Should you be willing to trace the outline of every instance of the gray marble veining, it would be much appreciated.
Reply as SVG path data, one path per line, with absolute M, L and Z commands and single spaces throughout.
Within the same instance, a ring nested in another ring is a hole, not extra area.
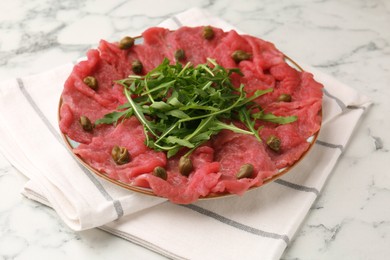
M 195 6 L 204 8 L 251 34 L 258 36 L 275 43 L 277 47 L 296 60 L 304 62 L 334 76 L 372 99 L 374 104 L 364 117 L 345 150 L 342 157 L 296 236 L 288 247 L 281 259 L 386 259 L 390 252 L 390 175 L 389 171 L 390 107 L 390 36 L 390 0 L 343 0 L 249 1 L 215 0 L 186 1 L 120 0 L 107 1 L 101 0 L 64 1 L 54 0 L 40 1 L 14 0 L 0 2 L 0 80 L 36 73 L 76 60 L 81 57 L 102 38 L 113 41 L 127 34 L 136 35 L 148 27 L 153 26 L 174 14 Z M 127 259 L 129 255 L 137 259 L 164 259 L 161 256 L 97 229 L 75 233 L 65 226 L 51 209 L 23 198 L 19 193 L 26 180 L 0 153 L 0 259 L 109 259 Z

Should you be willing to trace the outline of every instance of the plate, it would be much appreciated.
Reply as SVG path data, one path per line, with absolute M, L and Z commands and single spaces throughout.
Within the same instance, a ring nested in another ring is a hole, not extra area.
M 92 167 L 85 161 L 79 156 L 73 153 L 73 149 L 77 147 L 78 143 L 69 138 L 66 134 L 61 133 L 63 139 L 67 147 L 71 152 L 77 161 L 84 167 L 97 176 L 106 180 L 118 186 L 131 191 L 146 195 L 158 197 L 153 191 L 152 189 L 140 187 L 111 178 L 104 173 L 97 170 Z M 314 144 L 317 139 L 320 129 L 316 133 L 307 139 L 307 142 L 310 143 L 309 148 L 302 154 L 300 158 L 291 165 L 282 169 L 280 169 L 278 173 L 264 180 L 262 185 L 251 188 L 247 191 L 259 188 L 268 183 L 272 182 L 277 179 L 291 171 L 294 167 L 301 163 L 302 159 L 309 153 Z M 200 197 L 199 200 L 212 199 L 219 198 L 236 195 L 237 194 L 225 193 L 212 193 L 204 197 Z M 293 60 L 287 56 L 285 56 L 285 61 L 291 66 L 300 71 L 304 70 Z M 60 98 L 58 109 L 58 119 L 60 122 L 60 108 L 62 104 L 62 98 Z M 322 110 L 319 111 L 322 113 Z

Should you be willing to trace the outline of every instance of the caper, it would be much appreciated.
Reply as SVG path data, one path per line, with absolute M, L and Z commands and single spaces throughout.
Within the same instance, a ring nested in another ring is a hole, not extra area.
M 291 102 L 291 95 L 287 94 L 282 94 L 278 97 L 278 101 L 285 102 Z
M 248 163 L 247 164 L 243 164 L 240 168 L 236 176 L 237 179 L 248 178 L 252 176 L 254 170 L 254 166 L 252 164 Z
M 93 126 L 91 122 L 88 117 L 84 116 L 80 116 L 80 117 L 79 121 L 84 131 L 91 132 L 93 130 Z
M 205 26 L 203 29 L 203 38 L 209 40 L 211 40 L 214 36 L 214 32 L 212 27 L 210 26 Z
M 188 176 L 193 169 L 193 166 L 191 161 L 188 157 L 184 156 L 182 156 L 179 161 L 179 171 L 182 175 L 187 176 Z
M 116 145 L 112 148 L 111 155 L 116 164 L 121 165 L 128 163 L 131 160 L 130 155 L 128 151 L 125 147 L 121 147 L 117 145 Z
M 134 73 L 138 74 L 142 73 L 143 68 L 143 64 L 138 60 L 134 60 L 132 63 L 132 69 Z
M 181 61 L 185 59 L 185 53 L 183 49 L 179 49 L 175 51 L 174 56 L 176 60 L 177 61 Z
M 250 59 L 252 56 L 251 54 L 241 50 L 235 50 L 237 51 L 233 52 L 231 56 L 233 60 L 237 63 L 241 62 L 241 61 Z
M 156 166 L 158 167 L 155 167 L 153 171 L 153 175 L 160 178 L 164 180 L 167 180 L 167 174 L 166 170 L 162 167 L 160 166 Z
M 271 135 L 267 138 L 266 142 L 269 148 L 276 152 L 278 152 L 280 150 L 281 140 L 277 137 L 275 135 Z
M 83 79 L 83 82 L 87 85 L 92 89 L 96 91 L 98 87 L 98 83 L 96 78 L 92 76 L 88 76 Z
M 134 40 L 135 42 L 134 38 L 127 36 L 123 38 L 122 38 L 119 43 L 119 48 L 122 49 L 128 49 L 134 45 Z

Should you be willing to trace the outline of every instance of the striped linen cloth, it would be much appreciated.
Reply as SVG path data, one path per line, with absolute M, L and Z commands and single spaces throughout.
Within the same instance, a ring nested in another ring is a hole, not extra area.
M 246 193 L 244 196 L 231 196 L 221 199 L 204 200 L 188 205 L 175 205 L 160 199 L 129 192 L 93 175 L 77 163 L 64 145 L 59 132 L 57 118 L 57 106 L 64 82 L 74 65 L 68 65 L 37 75 L 7 81 L 0 84 L 0 136 L 0 149 L 12 164 L 30 179 L 26 184 L 22 193 L 27 197 L 52 207 L 69 227 L 75 230 L 82 230 L 97 227 L 174 259 L 278 259 L 291 240 L 320 191 L 346 145 L 361 116 L 370 104 L 369 99 L 356 93 L 353 89 L 312 68 L 304 66 L 306 70 L 313 72 L 316 79 L 324 84 L 323 123 L 318 139 L 312 149 L 302 161 L 287 174 L 278 180 Z M 208 24 L 228 30 L 233 28 L 228 23 L 200 9 L 191 9 L 166 20 L 160 25 L 173 29 L 183 25 L 195 26 Z

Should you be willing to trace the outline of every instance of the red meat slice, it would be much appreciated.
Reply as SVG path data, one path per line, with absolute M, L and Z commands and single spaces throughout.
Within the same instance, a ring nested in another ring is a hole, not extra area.
M 151 187 L 156 195 L 168 198 L 171 201 L 175 203 L 186 204 L 193 202 L 200 197 L 208 195 L 219 180 L 221 173 L 219 173 L 219 162 L 213 162 L 213 154 L 214 152 L 212 148 L 207 146 L 202 146 L 195 150 L 191 157 L 192 163 L 193 161 L 194 170 L 188 177 L 188 178 L 178 173 L 178 157 L 171 161 L 168 167 L 168 177 L 167 181 L 149 174 L 143 174 L 136 178 L 134 183 L 146 187 Z
M 87 60 L 81 62 L 75 66 L 71 74 L 65 83 L 64 89 L 62 95 L 62 100 L 63 104 L 60 110 L 60 127 L 61 131 L 69 136 L 72 140 L 83 143 L 89 143 L 93 136 L 97 136 L 102 135 L 111 129 L 113 126 L 100 126 L 91 132 L 84 131 L 78 121 L 81 115 L 89 118 L 92 123 L 96 120 L 115 109 L 118 105 L 123 103 L 123 91 L 120 86 L 112 86 L 113 81 L 121 78 L 113 66 L 101 59 L 97 50 L 90 50 L 87 54 Z M 93 90 L 82 81 L 87 76 L 94 76 L 98 82 L 98 90 Z
M 322 105 L 322 101 L 319 99 L 309 99 L 304 101 L 294 102 L 275 102 L 264 108 L 266 113 L 272 113 L 278 116 L 297 116 L 298 120 L 290 124 L 296 126 L 300 135 L 305 139 L 309 138 L 312 135 L 319 130 L 321 123 L 321 114 L 319 114 Z
M 117 107 L 120 102 L 118 102 L 117 91 L 113 91 L 113 85 L 115 80 L 122 78 L 121 74 L 111 65 L 104 60 L 100 58 L 100 54 L 98 50 L 90 50 L 87 54 L 87 60 L 81 62 L 77 65 L 75 67 L 65 84 L 65 90 L 68 88 L 76 88 L 80 92 L 87 96 L 92 98 L 101 105 L 109 109 L 113 109 Z M 92 76 L 96 78 L 98 83 L 98 90 L 93 90 L 83 82 L 83 79 L 88 76 Z
M 213 58 L 213 52 L 225 34 L 221 29 L 217 28 L 213 28 L 214 33 L 214 37 L 209 40 L 203 38 L 203 27 L 182 27 L 174 32 L 168 35 L 166 44 L 172 47 L 173 50 L 181 49 L 185 50 L 185 56 L 186 58 L 184 62 L 190 61 L 194 64 L 199 64 L 206 63 L 207 58 Z
M 161 28 L 151 28 L 147 30 L 142 34 L 144 44 L 136 45 L 132 47 L 133 50 L 136 54 L 143 65 L 145 72 L 152 70 L 160 64 L 165 57 L 172 61 L 174 60 L 174 51 L 176 50 L 166 44 L 166 37 L 171 32 L 167 29 Z
M 274 102 L 280 94 L 290 94 L 293 101 L 303 101 L 309 99 L 322 99 L 322 90 L 323 86 L 319 83 L 314 80 L 312 74 L 307 72 L 300 72 L 295 69 L 291 67 L 286 63 L 280 64 L 271 68 L 270 73 L 274 76 L 276 80 L 280 82 L 277 86 L 273 94 Z
M 222 130 L 215 138 L 213 142 L 213 146 L 215 149 L 215 160 L 221 164 L 221 168 L 220 172 L 222 173 L 221 179 L 212 192 L 222 192 L 227 191 L 231 193 L 241 194 L 254 185 L 259 185 L 263 182 L 261 180 L 276 173 L 277 169 L 265 150 L 263 144 L 258 141 L 255 137 L 248 135 L 234 133 L 227 130 Z M 254 172 L 252 178 L 245 178 L 237 180 L 236 175 L 242 165 L 248 163 L 254 165 Z
M 301 75 L 301 82 L 300 87 L 294 94 L 295 98 L 299 100 L 304 100 L 311 99 L 322 100 L 323 92 L 322 93 L 323 85 L 316 81 L 314 79 L 312 74 L 307 72 L 302 72 Z
M 120 49 L 117 44 L 106 42 L 108 41 L 101 40 L 98 48 L 100 52 L 101 59 L 105 61 L 109 64 L 114 67 L 120 76 L 118 79 L 126 78 L 128 75 L 135 74 L 132 69 L 132 62 L 139 59 L 137 55 L 132 48 L 124 50 Z
M 156 166 L 166 166 L 166 158 L 165 154 L 161 152 L 157 152 L 146 147 L 144 143 L 145 139 L 144 131 L 142 126 L 136 118 L 132 117 L 121 124 L 118 124 L 115 130 L 103 136 L 98 136 L 93 138 L 91 144 L 81 144 L 76 148 L 74 149 L 74 153 L 82 157 L 84 161 L 97 170 L 106 173 L 109 177 L 129 183 L 131 182 L 133 178 L 146 172 L 151 173 Z M 129 163 L 122 165 L 117 165 L 113 160 L 111 156 L 112 148 L 116 145 L 126 147 L 132 159 Z
M 237 79 L 239 83 L 237 83 L 234 85 L 244 84 L 244 89 L 250 97 L 256 90 L 265 90 L 271 88 L 275 88 L 276 82 L 273 76 L 269 74 L 265 74 L 261 71 L 260 73 L 252 63 L 254 62 L 244 61 L 240 63 L 240 69 L 244 76 Z M 268 94 L 262 96 L 258 98 L 256 102 L 261 103 L 262 105 L 273 101 L 272 94 Z
M 73 84 L 68 84 L 73 81 L 71 79 L 66 82 L 66 86 L 63 92 L 62 99 L 63 104 L 60 109 L 60 120 L 59 124 L 61 131 L 74 141 L 82 143 L 88 143 L 92 140 L 93 136 L 99 136 L 104 134 L 114 127 L 107 125 L 101 126 L 94 128 L 92 132 L 87 132 L 83 130 L 79 122 L 80 116 L 85 116 L 89 118 L 92 123 L 113 110 L 104 107 L 93 98 L 78 91 Z
M 90 132 L 84 131 L 79 122 L 80 115 L 86 116 L 92 120 L 93 123 L 96 118 L 99 118 L 99 114 L 102 112 L 94 113 L 93 107 L 97 104 L 90 100 L 91 102 L 89 107 L 92 110 L 82 110 L 84 111 L 76 110 L 72 110 L 68 104 L 63 104 L 60 109 L 60 115 L 61 119 L 59 124 L 60 130 L 65 134 L 71 139 L 77 142 L 82 143 L 90 143 L 94 136 L 103 136 L 114 129 L 112 125 L 101 125 L 95 128 Z M 98 111 L 104 111 L 101 107 L 97 106 Z M 88 101 L 88 99 L 84 99 L 82 100 Z
M 274 44 L 252 36 L 246 35 L 243 36 L 251 47 L 252 59 L 254 67 L 258 70 L 258 73 L 261 73 L 273 66 L 284 63 L 284 55 L 280 51 L 275 48 Z
M 237 50 L 241 50 L 249 53 L 253 53 L 252 52 L 251 46 L 249 46 L 245 38 L 237 33 L 236 31 L 229 31 L 220 41 L 220 42 L 211 55 L 211 56 L 215 58 L 220 65 L 227 68 L 232 68 L 237 67 L 236 62 L 232 59 L 231 55 Z
M 273 135 L 280 139 L 281 143 L 279 152 L 276 152 L 267 147 L 266 146 L 266 150 L 269 156 L 275 164 L 278 169 L 281 169 L 288 166 L 292 165 L 295 161 L 299 159 L 303 152 L 305 152 L 310 146 L 309 142 L 299 134 L 298 130 L 295 125 L 289 124 L 281 125 L 275 128 L 270 128 L 266 127 L 260 131 L 260 134 L 264 144 L 269 136 Z
M 100 53 L 100 58 L 110 65 L 115 69 L 118 74 L 119 78 L 124 78 L 131 74 L 131 66 L 129 66 L 128 58 L 128 54 L 132 54 L 133 53 L 127 50 L 121 50 L 118 46 L 117 44 L 106 42 L 108 41 L 102 40 L 101 40 L 98 48 Z M 133 56 L 135 56 L 134 53 Z

